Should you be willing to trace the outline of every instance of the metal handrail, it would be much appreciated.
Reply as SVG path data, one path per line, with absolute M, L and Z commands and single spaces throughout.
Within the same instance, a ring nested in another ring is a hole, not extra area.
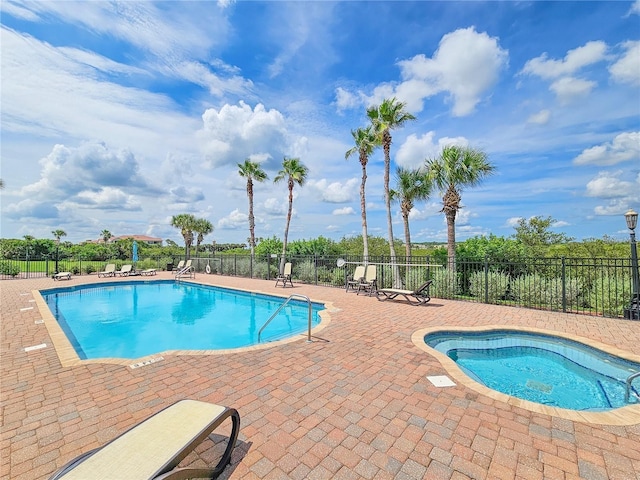
M 312 308 L 310 299 L 306 296 L 298 294 L 291 294 L 286 300 L 265 323 L 260 329 L 258 333 L 258 342 L 260 342 L 261 334 L 264 329 L 293 298 L 297 297 L 298 299 L 302 299 L 306 300 L 308 307 L 308 325 L 307 342 L 311 342 L 311 334 L 312 312 Z
M 190 276 L 191 278 L 191 273 L 195 270 L 193 266 L 189 265 L 189 266 L 184 267 L 175 274 L 175 279 L 177 280 L 182 277 L 181 276 L 187 272 L 190 272 Z
M 629 401 L 631 386 L 632 381 L 636 378 L 640 378 L 640 371 L 630 375 L 626 380 L 625 401 L 625 403 L 628 403 Z

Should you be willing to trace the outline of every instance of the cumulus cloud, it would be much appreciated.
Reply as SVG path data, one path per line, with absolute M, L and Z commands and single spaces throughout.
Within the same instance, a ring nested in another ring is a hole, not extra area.
M 598 62 L 604 60 L 607 51 L 607 47 L 605 43 L 601 41 L 592 41 L 586 43 L 584 46 L 568 51 L 564 58 L 560 60 L 554 59 L 549 59 L 547 53 L 544 53 L 538 57 L 527 61 L 521 73 L 534 75 L 548 80 L 571 75 L 585 67 Z
M 307 182 L 306 186 L 315 191 L 319 194 L 323 202 L 332 203 L 346 203 L 354 200 L 359 195 L 359 187 L 361 180 L 356 178 L 352 178 L 343 183 L 341 182 L 330 182 L 325 179 L 317 180 L 311 180 Z
M 514 228 L 518 226 L 520 221 L 524 218 L 519 216 L 517 217 L 511 217 L 506 220 L 505 225 L 505 226 Z
M 596 82 L 579 79 L 571 77 L 566 77 L 556 80 L 550 85 L 549 89 L 554 92 L 561 103 L 569 103 L 577 98 L 586 96 L 597 86 Z
M 613 165 L 631 160 L 640 161 L 640 131 L 635 132 L 625 132 L 618 135 L 612 141 L 586 149 L 572 161 L 577 165 L 591 165 L 606 166 Z
M 395 160 L 398 165 L 405 168 L 418 168 L 424 165 L 426 159 L 437 157 L 441 152 L 442 148 L 448 145 L 457 145 L 465 147 L 468 146 L 468 140 L 463 137 L 442 137 L 435 142 L 435 132 L 431 131 L 419 137 L 415 134 L 410 134 L 398 150 Z
M 351 207 L 343 207 L 345 208 L 334 209 L 332 213 L 332 215 L 340 216 L 341 215 L 355 215 L 355 210 Z
M 218 220 L 217 225 L 218 228 L 221 229 L 233 230 L 248 226 L 248 215 L 239 211 L 238 209 L 234 209 L 234 210 L 224 217 Z
M 186 187 L 181 185 L 173 188 L 170 188 L 169 191 L 173 203 L 186 203 L 191 204 L 205 199 L 204 193 L 200 188 L 194 187 Z
M 640 185 L 638 181 L 630 181 L 621 179 L 625 172 L 620 171 L 612 172 L 606 171 L 600 173 L 593 179 L 587 183 L 586 190 L 586 195 L 590 197 L 594 197 L 606 199 L 627 197 L 638 193 Z
M 626 16 L 629 16 L 634 14 L 639 15 L 640 15 L 640 0 L 635 0 L 632 4 L 629 11 L 627 12 Z
M 625 83 L 634 86 L 640 86 L 640 41 L 628 41 L 621 44 L 625 51 L 609 68 L 609 71 L 613 80 L 620 83 Z M 637 1 L 635 5 L 639 5 Z
M 282 216 L 287 214 L 288 205 L 280 198 L 269 198 L 261 205 L 266 213 L 273 216 Z
M 342 89 L 336 92 L 336 105 L 340 108 L 354 108 L 363 101 L 366 105 L 378 104 L 385 98 L 396 97 L 407 104 L 407 109 L 412 112 L 422 112 L 424 100 L 440 93 L 446 93 L 452 105 L 453 116 L 465 116 L 471 114 L 484 95 L 497 83 L 500 73 L 508 63 L 508 52 L 500 47 L 497 38 L 476 31 L 473 27 L 459 29 L 443 36 L 431 59 L 424 54 L 419 54 L 409 59 L 398 61 L 402 81 L 391 83 L 383 83 L 375 87 L 370 96 L 360 92 L 352 93 Z
M 287 134 L 284 118 L 280 112 L 274 109 L 266 110 L 262 104 L 257 104 L 253 109 L 241 100 L 238 105 L 232 105 L 226 104 L 219 110 L 212 108 L 206 110 L 202 116 L 203 127 L 198 133 L 208 166 L 212 167 L 226 164 L 236 164 L 238 158 L 244 158 L 254 155 L 267 155 L 277 158 L 283 155 L 286 149 L 286 138 Z
M 531 123 L 541 125 L 547 124 L 551 115 L 551 111 L 544 109 L 532 115 L 527 119 L 527 123 Z

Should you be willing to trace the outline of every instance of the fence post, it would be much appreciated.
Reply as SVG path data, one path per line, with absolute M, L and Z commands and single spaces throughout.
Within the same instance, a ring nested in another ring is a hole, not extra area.
M 562 292 L 562 308 L 564 313 L 566 313 L 566 267 L 565 256 L 561 257 L 561 270 Z
M 315 253 L 314 256 L 314 268 L 315 276 L 314 274 L 315 280 L 315 285 L 318 285 L 318 260 L 317 253 Z
M 489 304 L 489 278 L 488 273 L 489 269 L 488 262 L 488 258 L 486 254 L 485 253 L 484 262 L 484 266 L 485 288 L 485 304 Z

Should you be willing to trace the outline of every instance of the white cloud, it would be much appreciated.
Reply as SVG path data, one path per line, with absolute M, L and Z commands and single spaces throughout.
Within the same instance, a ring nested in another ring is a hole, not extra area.
M 617 198 L 621 198 L 633 196 L 637 196 L 640 191 L 640 177 L 634 182 L 619 178 L 625 174 L 621 171 L 611 172 L 607 171 L 598 173 L 597 177 L 588 182 L 586 186 L 586 195 L 590 197 L 594 197 L 606 199 Z
M 355 215 L 355 210 L 351 207 L 343 207 L 345 208 L 334 209 L 332 213 L 332 215 L 340 216 L 343 215 Z
M 497 83 L 499 74 L 508 62 L 508 52 L 500 48 L 497 37 L 491 37 L 485 33 L 478 33 L 472 28 L 460 29 L 443 36 L 437 49 L 432 58 L 427 58 L 422 53 L 410 59 L 398 62 L 403 80 L 396 90 L 398 98 L 406 102 L 409 109 L 417 112 L 421 111 L 423 99 L 440 92 L 449 92 L 453 105 L 452 112 L 454 116 L 465 116 L 471 114 L 484 94 Z
M 357 95 L 350 92 L 346 90 L 341 87 L 337 87 L 335 91 L 335 103 L 338 111 L 355 108 L 361 104 L 361 98 Z
M 613 80 L 620 83 L 625 83 L 634 86 L 640 86 L 640 41 L 627 41 L 622 44 L 623 48 L 625 48 L 625 53 L 613 64 L 609 67 L 609 71 Z M 637 1 L 635 5 L 639 4 L 640 0 Z
M 522 217 L 511 217 L 507 219 L 505 223 L 505 226 L 514 228 L 518 226 L 520 221 L 524 218 Z
M 330 182 L 326 179 L 316 180 L 311 180 L 306 183 L 306 186 L 316 191 L 320 196 L 323 202 L 332 203 L 346 203 L 354 200 L 359 194 L 359 186 L 362 180 L 355 178 L 351 178 L 344 183 L 338 182 Z
M 274 109 L 266 110 L 262 104 L 257 104 L 254 109 L 242 101 L 237 105 L 225 104 L 219 111 L 213 108 L 208 109 L 202 114 L 203 127 L 198 134 L 209 167 L 237 163 L 241 159 L 257 154 L 268 155 L 275 158 L 281 157 L 287 149 L 285 121 L 281 113 Z
M 626 15 L 627 16 L 634 15 L 632 14 L 640 15 L 640 0 L 635 0 L 632 4 L 630 8 L 630 9 Z
M 538 57 L 527 61 L 521 73 L 535 75 L 544 79 L 553 79 L 565 76 L 569 76 L 586 66 L 596 63 L 605 59 L 607 48 L 606 44 L 601 41 L 592 41 L 586 43 L 584 46 L 568 51 L 563 60 L 548 59 L 546 52 Z
M 640 131 L 635 132 L 625 132 L 618 135 L 612 141 L 586 149 L 572 161 L 576 165 L 591 165 L 608 166 L 632 160 L 636 160 L 636 162 L 640 162 Z
M 399 148 L 395 158 L 396 163 L 400 166 L 406 168 L 418 168 L 424 165 L 426 159 L 437 157 L 441 152 L 442 148 L 448 145 L 468 146 L 468 140 L 463 137 L 449 138 L 451 137 L 443 137 L 434 142 L 435 132 L 431 131 L 419 137 L 415 134 L 410 134 Z
M 629 203 L 622 199 L 615 199 L 610 201 L 607 205 L 599 205 L 594 208 L 594 214 L 597 216 L 602 216 L 623 215 L 627 211 L 629 207 Z
M 550 118 L 551 114 L 550 110 L 544 109 L 532 115 L 527 119 L 527 123 L 532 123 L 540 125 L 544 125 L 547 124 Z
M 282 216 L 287 214 L 288 204 L 280 198 L 268 198 L 262 205 L 265 212 L 270 215 L 277 216 Z
M 248 227 L 248 215 L 239 211 L 238 209 L 234 209 L 234 210 L 224 217 L 218 220 L 217 227 L 221 229 L 230 229 L 235 230 L 244 227 Z
M 561 103 L 565 104 L 571 102 L 577 98 L 586 96 L 598 85 L 594 82 L 570 77 L 563 77 L 553 82 L 550 86 L 550 90 L 555 93 Z

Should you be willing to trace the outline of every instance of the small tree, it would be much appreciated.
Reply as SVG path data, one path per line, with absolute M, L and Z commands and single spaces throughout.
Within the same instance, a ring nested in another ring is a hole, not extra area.
M 194 237 L 193 233 L 196 222 L 196 218 L 191 214 L 179 214 L 172 217 L 171 224 L 173 226 L 180 229 L 185 242 L 185 257 L 188 259 L 190 256 L 190 248 L 193 242 Z

